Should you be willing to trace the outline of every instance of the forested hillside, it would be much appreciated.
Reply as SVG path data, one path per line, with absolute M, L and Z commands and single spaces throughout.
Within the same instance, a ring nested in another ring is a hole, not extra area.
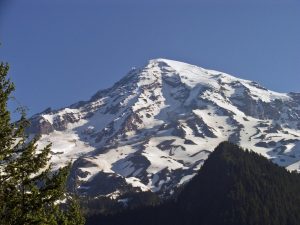
M 162 224 L 167 225 L 207 225 L 233 225 L 250 224 L 256 225 L 261 224 L 268 225 L 295 225 L 299 224 L 300 218 L 300 175 L 289 172 L 284 168 L 278 166 L 272 163 L 267 159 L 251 151 L 244 150 L 237 146 L 227 142 L 222 142 L 210 155 L 197 175 L 185 187 L 176 200 L 169 201 L 160 205 L 129 210 L 113 215 L 104 215 L 91 217 L 87 219 L 87 224 L 125 225 L 129 224 L 158 225 Z

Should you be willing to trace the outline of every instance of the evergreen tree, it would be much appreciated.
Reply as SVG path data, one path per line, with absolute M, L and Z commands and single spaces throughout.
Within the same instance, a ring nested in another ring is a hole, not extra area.
M 25 113 L 21 112 L 21 119 L 15 123 L 11 122 L 10 113 L 7 107 L 7 104 L 11 94 L 14 90 L 14 85 L 7 77 L 9 65 L 1 63 L 0 66 L 0 224 L 7 225 L 46 225 L 44 224 L 55 225 L 59 224 L 66 225 L 75 225 L 85 224 L 82 215 L 81 217 L 79 206 L 71 197 L 67 195 L 65 190 L 67 175 L 68 177 L 69 166 L 60 169 L 56 172 L 52 172 L 50 162 L 49 164 L 51 144 L 40 150 L 37 147 L 38 137 L 30 138 L 26 136 L 25 130 L 29 124 L 25 117 Z

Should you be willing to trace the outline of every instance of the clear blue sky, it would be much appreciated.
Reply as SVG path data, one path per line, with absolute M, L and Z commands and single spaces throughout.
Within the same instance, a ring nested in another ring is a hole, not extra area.
M 79 100 L 86 100 L 98 90 L 108 87 L 125 75 L 132 66 L 142 66 L 148 59 L 161 57 L 188 62 L 207 68 L 219 70 L 243 78 L 257 81 L 267 88 L 282 92 L 300 92 L 300 0 L 294 0 L 150 0 L 25 0 L 0 0 L 0 41 L 3 45 L 0 49 L 0 60 L 9 62 L 11 66 L 10 76 L 17 86 L 16 97 L 19 102 L 30 109 L 29 114 L 37 113 L 49 106 L 57 108 L 71 104 Z

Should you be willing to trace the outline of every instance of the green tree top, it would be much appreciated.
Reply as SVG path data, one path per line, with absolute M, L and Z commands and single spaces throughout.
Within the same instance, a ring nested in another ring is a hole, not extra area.
M 38 137 L 29 139 L 25 134 L 25 130 L 29 124 L 23 112 L 19 121 L 15 123 L 11 122 L 10 113 L 7 106 L 11 93 L 15 90 L 15 86 L 7 77 L 9 68 L 8 64 L 0 63 L 0 225 L 20 225 L 47 224 L 55 225 L 59 224 L 68 225 L 79 225 L 84 224 L 84 220 L 80 213 L 79 206 L 70 196 L 65 193 L 66 182 L 70 166 L 63 167 L 54 173 L 51 169 L 51 164 L 49 164 L 51 144 L 42 149 L 38 150 L 37 145 Z

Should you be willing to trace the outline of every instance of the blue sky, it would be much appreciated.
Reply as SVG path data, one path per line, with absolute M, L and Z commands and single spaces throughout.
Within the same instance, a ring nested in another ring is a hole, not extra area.
M 15 94 L 17 101 L 29 108 L 29 114 L 37 113 L 49 106 L 56 108 L 66 106 L 79 100 L 86 100 L 98 90 L 111 86 L 129 71 L 132 66 L 143 66 L 149 59 L 162 57 L 187 62 L 207 68 L 223 71 L 242 78 L 253 80 L 272 90 L 283 92 L 300 92 L 300 0 L 199 0 L 195 1 L 189 0 L 88 0 L 0 0 L 0 60 L 9 62 L 11 67 L 10 75 L 17 87 Z

